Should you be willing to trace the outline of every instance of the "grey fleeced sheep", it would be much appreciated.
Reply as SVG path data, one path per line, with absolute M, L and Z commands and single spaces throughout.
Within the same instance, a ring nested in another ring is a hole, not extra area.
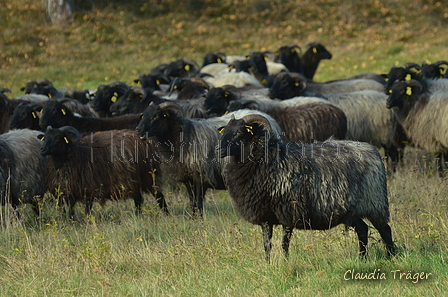
M 43 196 L 46 191 L 45 176 L 45 160 L 39 154 L 40 142 L 37 137 L 40 132 L 27 129 L 22 130 L 12 130 L 4 134 L 0 135 L 0 182 L 1 204 L 3 205 L 7 202 L 11 203 L 14 209 L 22 203 L 30 203 L 33 207 L 34 211 L 37 212 L 37 201 Z
M 225 184 L 239 214 L 247 221 L 262 226 L 266 259 L 270 261 L 271 241 L 274 225 L 282 225 L 284 233 L 282 245 L 284 252 L 288 254 L 289 244 L 293 229 L 325 230 L 341 224 L 353 227 L 358 235 L 360 255 L 367 254 L 368 235 L 368 226 L 362 219 L 368 219 L 379 232 L 386 246 L 388 255 L 396 254 L 389 222 L 389 212 L 386 175 L 382 160 L 376 148 L 365 143 L 330 140 L 326 142 L 302 145 L 283 142 L 270 128 L 271 122 L 263 117 L 252 117 L 252 119 L 233 119 L 221 130 L 223 134 L 217 146 L 217 154 L 221 157 L 231 156 L 225 167 Z
M 222 177 L 222 163 L 214 156 L 214 148 L 219 136 L 217 129 L 229 121 L 230 115 L 207 119 L 192 119 L 184 117 L 182 107 L 174 102 L 165 102 L 158 105 L 150 104 L 143 114 L 140 122 L 136 129 L 136 133 L 143 139 L 150 138 L 157 143 L 157 148 L 159 152 L 164 174 L 170 177 L 172 181 L 182 183 L 186 186 L 190 200 L 190 207 L 194 215 L 203 216 L 203 199 L 208 188 L 225 189 Z M 241 111 L 234 114 L 237 118 L 250 113 L 260 113 L 255 111 Z
M 412 79 L 408 81 L 396 81 L 392 86 L 387 103 L 387 107 L 392 109 L 398 121 L 402 126 L 407 135 L 415 146 L 419 147 L 431 153 L 437 153 L 448 154 L 448 130 L 445 124 L 448 119 L 448 93 L 435 93 L 431 94 L 424 92 L 422 84 L 416 80 Z

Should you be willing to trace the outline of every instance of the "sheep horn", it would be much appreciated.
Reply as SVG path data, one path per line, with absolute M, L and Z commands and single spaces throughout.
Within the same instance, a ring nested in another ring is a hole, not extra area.
M 7 88 L 1 88 L 0 91 L 0 93 L 5 93 L 6 92 L 11 93 L 11 90 Z
M 203 87 L 208 90 L 210 89 L 210 85 L 203 79 L 199 77 L 192 77 L 194 78 L 189 79 L 193 82 Z
M 269 122 L 264 116 L 257 114 L 249 114 L 251 115 L 247 115 L 242 118 L 246 123 L 246 124 L 250 124 L 257 123 L 262 125 L 268 130 L 269 134 L 272 130 L 271 124 Z
M 408 86 L 414 87 L 418 87 L 420 91 L 424 88 L 423 87 L 421 83 L 418 80 L 412 79 L 408 81 L 405 81 Z
M 167 95 L 171 96 L 174 91 L 174 88 L 176 85 L 177 84 L 183 79 L 179 77 L 176 77 L 171 83 L 169 87 L 169 94 Z
M 438 61 L 434 63 L 433 64 L 437 66 L 443 65 L 447 65 L 448 67 L 448 62 L 446 61 Z
M 164 102 L 160 104 L 159 103 L 159 107 L 162 111 L 163 110 L 173 109 L 179 111 L 181 113 L 182 117 L 184 117 L 183 108 L 182 110 L 181 106 L 174 102 L 168 101 L 169 102 Z
M 297 54 L 301 54 L 302 50 L 300 46 L 296 44 L 297 45 L 292 45 L 290 49 L 292 53 L 294 50 Z
M 410 63 L 405 63 L 402 67 L 402 68 L 410 70 L 414 69 L 415 70 L 418 72 L 420 72 L 422 69 L 421 65 L 417 64 L 418 63 L 408 62 Z
M 223 85 L 221 88 L 225 91 L 227 91 L 239 94 L 237 96 L 237 100 L 240 100 L 242 95 L 241 90 L 236 87 L 233 85 Z
M 77 140 L 81 140 L 81 136 L 78 130 L 75 128 L 71 126 L 64 126 L 59 128 L 60 131 L 68 132 L 66 133 L 70 134 L 74 134 L 71 136 L 75 136 Z M 47 128 L 47 132 L 50 127 L 51 130 L 51 126 L 48 126 Z

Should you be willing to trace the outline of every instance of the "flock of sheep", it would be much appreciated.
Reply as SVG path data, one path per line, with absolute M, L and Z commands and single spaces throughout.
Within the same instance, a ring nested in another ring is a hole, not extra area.
M 319 62 L 333 57 L 322 44 L 315 42 L 307 45 L 304 51 L 297 45 L 283 46 L 274 52 L 252 52 L 246 56 L 228 56 L 221 52 L 207 53 L 200 68 L 194 60 L 182 59 L 153 68 L 149 74 L 141 74 L 135 81 L 140 87 L 131 87 L 122 81 L 100 86 L 94 91 L 62 91 L 45 78 L 29 82 L 23 87 L 24 95 L 11 99 L 7 97 L 8 89 L 0 89 L 0 151 L 0 181 L 2 206 L 9 202 L 15 210 L 21 203 L 30 203 L 37 212 L 37 201 L 48 192 L 67 204 L 70 217 L 74 216 L 73 207 L 78 202 L 84 203 L 86 213 L 90 212 L 93 202 L 103 203 L 108 200 L 134 198 L 137 214 L 140 210 L 144 193 L 150 192 L 165 215 L 170 213 L 164 195 L 163 185 L 169 183 L 184 183 L 189 197 L 192 214 L 202 217 L 204 196 L 209 188 L 228 191 L 237 210 L 245 220 L 262 226 L 266 259 L 270 260 L 271 240 L 274 225 L 282 225 L 284 233 L 282 247 L 287 255 L 293 229 L 328 229 L 340 224 L 353 227 L 358 236 L 360 256 L 367 254 L 368 226 L 362 219 L 368 219 L 381 235 L 389 256 L 396 253 L 389 222 L 389 212 L 385 166 L 377 148 L 383 148 L 393 165 L 399 163 L 404 144 L 416 146 L 428 152 L 445 155 L 448 151 L 448 134 L 443 123 L 448 112 L 447 62 L 442 61 L 432 64 L 409 63 L 399 67 L 392 67 L 387 75 L 365 73 L 352 77 L 320 83 L 312 81 Z

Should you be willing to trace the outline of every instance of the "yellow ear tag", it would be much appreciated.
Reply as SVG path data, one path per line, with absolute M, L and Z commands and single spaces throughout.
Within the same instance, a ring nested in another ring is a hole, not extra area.
M 406 95 L 411 96 L 412 94 L 412 88 L 411 87 L 407 87 L 406 90 Z
M 141 98 L 143 97 L 143 94 L 139 94 L 138 97 Z
M 157 85 L 160 85 L 160 80 L 157 79 L 156 82 Z
M 405 81 L 411 80 L 412 76 L 411 78 L 411 74 L 407 74 L 405 77 Z
M 222 63 L 222 59 L 221 58 L 217 58 L 217 63 Z
M 442 67 L 439 67 L 439 71 L 440 75 L 444 75 L 446 72 L 446 68 Z
M 69 142 L 70 141 L 66 138 L 68 137 L 64 137 L 65 142 L 68 144 Z
M 189 66 L 188 64 L 184 66 L 184 68 L 186 71 L 190 71 L 191 68 L 190 65 Z
M 163 117 L 169 117 L 169 115 L 165 113 L 164 112 Z
M 140 119 L 143 119 L 144 118 L 144 114 L 142 113 L 140 113 Z
M 300 82 L 295 82 L 294 84 L 297 88 L 300 84 Z
M 53 97 L 49 92 L 48 96 L 51 100 Z
M 263 57 L 265 61 L 268 61 L 268 57 L 266 56 Z
M 247 132 L 251 134 L 252 135 L 253 135 L 252 126 L 247 126 L 246 124 L 245 128 L 246 127 Z
M 36 119 L 37 117 L 34 111 L 31 113 L 33 117 L 34 118 Z
M 225 128 L 221 128 L 220 130 L 219 128 L 219 133 L 222 134 L 224 134 Z
M 65 109 L 61 109 L 62 114 L 63 114 L 65 117 L 66 113 Z
M 262 84 L 266 84 L 267 83 L 267 79 L 263 79 L 261 82 Z
M 43 107 L 40 111 L 40 113 L 43 113 L 44 111 Z
M 246 56 L 246 59 L 249 60 L 251 59 L 251 56 L 247 55 L 249 56 Z
M 390 94 L 392 94 L 392 90 L 390 88 L 387 92 Z
M 227 115 L 229 112 L 230 111 L 225 111 L 224 115 Z
M 318 48 L 313 47 L 312 52 L 313 50 L 314 55 L 315 54 L 318 52 L 317 49 Z
M 274 54 L 275 56 L 279 56 L 279 52 L 277 50 Z
M 234 66 L 236 65 L 229 65 L 228 69 L 229 67 L 229 71 L 230 70 L 236 67 Z
M 43 137 L 39 140 L 44 141 L 44 137 Z
M 115 95 L 111 97 L 111 102 L 115 103 L 117 101 L 117 97 Z
M 228 97 L 230 94 L 227 90 L 224 95 L 226 97 Z

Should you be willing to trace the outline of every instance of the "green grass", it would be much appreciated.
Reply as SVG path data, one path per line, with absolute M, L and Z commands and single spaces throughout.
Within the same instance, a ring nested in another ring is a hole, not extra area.
M 42 214 L 37 218 L 26 206 L 20 219 L 13 219 L 10 207 L 1 207 L 0 252 L 0 296 L 295 296 L 354 295 L 425 296 L 442 295 L 448 290 L 447 181 L 436 176 L 427 159 L 412 154 L 407 157 L 405 166 L 389 177 L 389 190 L 393 235 L 401 253 L 390 261 L 384 258 L 385 251 L 377 231 L 371 228 L 370 259 L 365 262 L 358 260 L 355 233 L 340 226 L 328 231 L 294 231 L 289 259 L 285 262 L 280 246 L 280 228 L 275 229 L 271 265 L 265 262 L 260 228 L 243 221 L 234 210 L 229 196 L 224 191 L 208 192 L 204 220 L 190 219 L 187 199 L 184 193 L 166 193 L 172 215 L 166 218 L 156 209 L 152 197 L 147 197 L 143 216 L 135 217 L 132 201 L 108 203 L 105 207 L 96 206 L 92 216 L 86 218 L 81 209 L 77 210 L 78 222 L 72 222 L 56 209 L 54 200 L 48 196 L 42 204 Z M 131 84 L 140 72 L 148 73 L 153 66 L 182 57 L 195 59 L 199 63 L 206 52 L 219 50 L 231 54 L 246 54 L 251 50 L 275 50 L 278 46 L 297 43 L 303 46 L 310 41 L 321 41 L 333 54 L 333 59 L 322 62 L 315 78 L 319 81 L 346 77 L 366 71 L 386 73 L 391 66 L 411 62 L 446 60 L 448 7 L 441 1 L 424 0 L 398 1 L 359 1 L 319 0 L 310 5 L 303 1 L 242 1 L 190 0 L 179 6 L 177 1 L 96 1 L 93 8 L 89 1 L 75 16 L 73 24 L 55 25 L 47 23 L 41 6 L 23 1 L 3 1 L 0 13 L 0 66 L 0 87 L 11 88 L 13 97 L 21 94 L 20 88 L 30 79 L 48 78 L 58 87 L 83 89 L 118 80 Z M 347 271 L 370 273 L 376 270 L 386 273 L 387 280 L 344 280 Z M 394 279 L 391 271 L 431 272 L 429 279 L 414 283 L 410 280 Z

